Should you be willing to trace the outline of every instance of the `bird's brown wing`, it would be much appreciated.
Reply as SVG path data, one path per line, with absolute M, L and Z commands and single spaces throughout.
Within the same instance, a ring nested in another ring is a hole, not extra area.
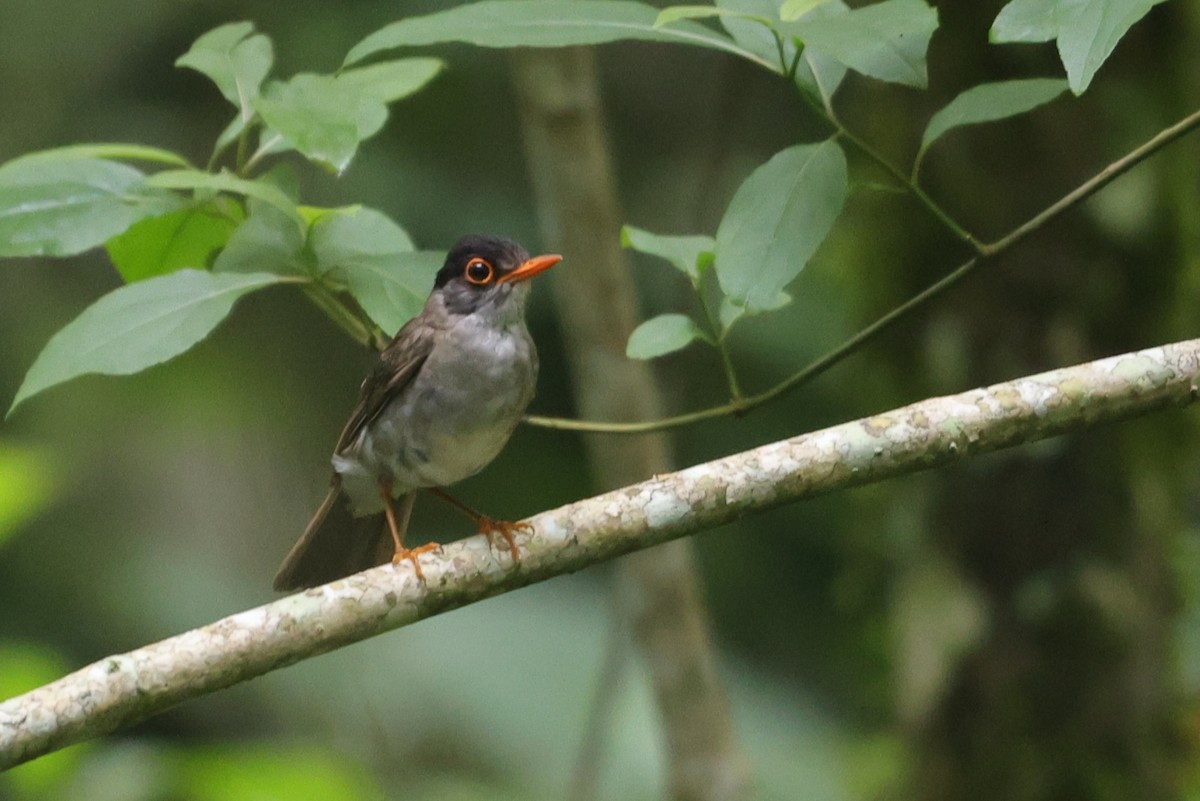
M 336 579 L 387 561 L 391 553 L 391 540 L 387 537 L 382 514 L 354 519 L 341 490 L 341 477 L 334 473 L 327 497 L 315 514 L 301 537 L 288 554 L 275 579 L 275 590 L 287 591 L 309 587 Z M 399 331 L 389 346 L 382 351 L 376 367 L 363 383 L 359 401 L 338 439 L 335 453 L 341 453 L 352 443 L 362 429 L 374 419 L 392 398 L 410 384 L 432 351 L 434 330 L 414 318 Z
M 402 391 L 412 382 L 432 350 L 434 342 L 434 331 L 421 321 L 419 317 L 411 320 L 403 326 L 389 345 L 380 354 L 379 362 L 362 384 L 360 399 L 340 435 L 334 453 L 341 453 L 352 443 L 362 429 L 376 417 L 392 398 Z

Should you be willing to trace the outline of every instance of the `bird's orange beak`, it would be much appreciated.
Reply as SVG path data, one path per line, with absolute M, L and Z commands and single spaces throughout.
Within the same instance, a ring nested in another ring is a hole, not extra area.
M 525 261 L 511 272 L 499 278 L 497 282 L 520 282 L 528 279 L 548 269 L 561 261 L 563 257 L 558 254 L 548 254 L 533 257 Z

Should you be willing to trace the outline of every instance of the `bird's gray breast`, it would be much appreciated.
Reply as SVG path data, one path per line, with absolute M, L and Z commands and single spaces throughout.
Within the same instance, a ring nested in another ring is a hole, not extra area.
M 342 474 L 344 487 L 359 515 L 380 509 L 377 477 L 391 475 L 395 495 L 415 488 L 450 485 L 477 472 L 494 459 L 506 443 L 533 396 L 537 370 L 537 354 L 523 322 L 500 326 L 471 314 L 439 333 L 435 346 L 413 380 L 363 430 L 353 447 L 333 461 L 336 470 Z

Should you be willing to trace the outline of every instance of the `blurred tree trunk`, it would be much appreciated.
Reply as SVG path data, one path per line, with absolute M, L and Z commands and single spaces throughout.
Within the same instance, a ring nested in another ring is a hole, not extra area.
M 570 358 L 578 410 L 583 418 L 608 421 L 652 419 L 661 415 L 661 401 L 648 365 L 625 358 L 625 343 L 638 321 L 638 307 L 631 270 L 618 238 L 621 222 L 592 51 L 581 49 L 554 51 L 524 50 L 512 58 L 529 161 L 546 245 L 567 254 L 570 275 L 551 281 Z M 691 541 L 681 540 L 621 559 L 616 568 L 618 610 L 648 667 L 666 742 L 670 797 L 683 801 L 744 798 L 749 774 L 736 742 L 727 697 L 719 679 Z M 673 468 L 667 436 L 657 433 L 637 437 L 589 436 L 585 441 L 597 490 L 613 489 Z
M 925 708 L 907 713 L 916 761 L 910 797 L 927 801 L 1049 801 L 1053 799 L 1166 799 L 1175 797 L 1175 694 L 1169 653 L 1174 604 L 1169 553 L 1181 522 L 1180 506 L 1156 507 L 1156 480 L 1183 466 L 1180 450 L 1166 441 L 1190 422 L 1173 418 L 1070 438 L 976 462 L 948 474 L 927 502 L 925 553 L 914 564 L 947 563 L 980 612 L 978 623 L 943 664 L 940 686 Z M 1159 321 L 1171 317 L 1173 273 L 1179 267 L 1168 241 L 1152 212 L 1136 237 L 1122 237 L 1104 216 L 1076 212 L 962 290 L 924 324 L 924 350 L 911 340 L 895 342 L 890 358 L 910 376 L 925 376 L 920 391 L 935 391 L 949 383 L 971 385 L 1169 338 Z M 1177 108 L 1114 102 L 1098 86 L 1094 103 L 1079 108 L 1074 119 L 1047 129 L 1025 120 L 1023 136 L 1008 135 L 1006 146 L 980 136 L 942 153 L 943 184 L 931 173 L 933 196 L 954 196 L 951 206 L 965 220 L 1013 220 L 1029 214 L 1030 188 L 1073 187 L 1080 176 L 1176 116 Z M 986 29 L 994 7 L 947 7 L 945 23 Z M 965 86 L 981 80 L 986 52 L 974 45 L 955 54 Z M 1158 80 L 1149 71 L 1119 76 L 1106 74 L 1110 93 L 1124 81 L 1147 88 Z M 1066 129 L 1096 131 L 1068 153 L 1057 152 Z M 907 631 L 937 631 L 949 618 L 938 615 L 904 624 Z M 1154 207 L 1162 186 L 1152 180 L 1134 203 Z M 986 209 L 967 195 L 972 185 L 986 186 Z M 1130 47 L 1163 31 L 1137 30 Z M 920 655 L 911 643 L 901 661 Z M 905 295 L 928 278 L 922 276 L 899 294 Z M 1176 149 L 1161 158 L 1181 159 Z M 1141 249 L 1121 251 L 1135 240 Z M 918 268 L 898 272 L 916 278 Z

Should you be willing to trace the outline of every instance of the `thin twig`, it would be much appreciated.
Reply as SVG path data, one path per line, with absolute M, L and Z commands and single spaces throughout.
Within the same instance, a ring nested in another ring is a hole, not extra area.
M 743 398 L 743 393 L 740 386 L 725 334 L 718 315 L 714 314 L 711 305 L 706 297 L 703 287 L 697 282 L 695 289 L 703 313 L 713 338 L 711 342 L 718 352 L 727 381 L 731 397 L 735 403 Z
M 1161 131 L 1149 140 L 1113 163 L 1050 206 L 994 243 L 980 245 L 979 250 L 980 256 L 992 256 L 1002 252 L 1104 187 L 1139 163 L 1171 143 L 1200 126 L 1200 109 L 1171 126 Z
M 836 127 L 839 135 L 858 149 L 886 171 L 923 205 L 933 216 L 957 238 L 977 251 L 981 248 L 979 241 L 938 204 L 917 184 L 910 181 L 909 176 L 885 158 L 868 143 L 844 126 L 834 117 L 828 115 L 827 120 Z
M 527 415 L 524 423 L 547 428 L 614 434 L 636 434 L 690 425 L 719 417 L 743 414 L 811 380 L 858 349 L 868 340 L 922 305 L 937 297 L 985 263 L 993 259 L 1095 193 L 1151 155 L 1200 126 L 1200 111 L 1196 111 L 1110 164 L 1086 182 L 993 243 L 983 243 L 956 225 L 950 230 L 960 230 L 978 254 L 904 303 L 884 315 L 857 333 L 851 339 L 764 392 L 705 409 L 661 419 L 631 423 L 610 423 Z M 876 153 L 873 158 L 919 197 L 925 193 Z M 926 205 L 935 215 L 944 214 L 936 204 Z M 864 153 L 875 153 L 868 148 Z

